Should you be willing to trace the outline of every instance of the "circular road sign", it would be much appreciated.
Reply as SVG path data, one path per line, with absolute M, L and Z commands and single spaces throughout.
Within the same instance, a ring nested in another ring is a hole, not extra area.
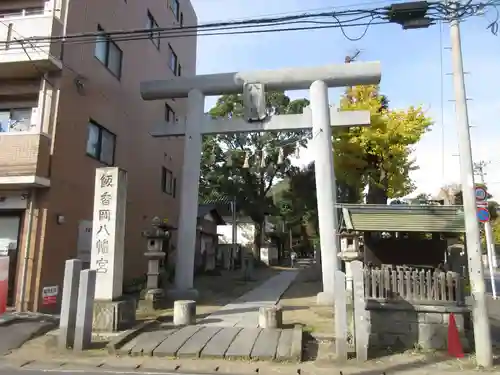
M 477 201 L 483 201 L 487 199 L 487 192 L 485 188 L 480 186 L 477 186 L 475 189 L 475 196 Z
M 477 217 L 480 222 L 486 222 L 490 220 L 490 216 L 489 211 L 485 208 L 484 208 L 481 207 L 477 209 Z

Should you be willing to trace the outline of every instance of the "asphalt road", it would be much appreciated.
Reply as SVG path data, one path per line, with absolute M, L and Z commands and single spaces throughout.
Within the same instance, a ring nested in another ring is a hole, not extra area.
M 151 374 L 158 375 L 178 375 L 178 373 L 165 372 L 157 371 L 125 371 L 121 369 L 117 370 L 104 370 L 97 372 L 86 369 L 78 370 L 40 370 L 32 369 L 26 370 L 21 368 L 21 369 L 0 368 L 0 375 L 62 375 L 75 374 L 96 375 L 117 374 L 121 374 L 128 375 L 126 374 L 145 375 Z M 183 373 L 183 375 L 207 375 L 205 374 L 187 374 Z

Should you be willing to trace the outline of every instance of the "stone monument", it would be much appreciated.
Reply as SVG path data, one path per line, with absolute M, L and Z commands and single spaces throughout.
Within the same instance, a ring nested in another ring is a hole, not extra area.
M 124 329 L 135 322 L 135 301 L 124 299 L 122 295 L 123 281 L 124 252 L 127 186 L 127 175 L 125 171 L 115 167 L 96 168 L 91 258 L 91 269 L 96 270 L 96 285 L 93 315 L 93 329 L 97 331 L 112 332 Z

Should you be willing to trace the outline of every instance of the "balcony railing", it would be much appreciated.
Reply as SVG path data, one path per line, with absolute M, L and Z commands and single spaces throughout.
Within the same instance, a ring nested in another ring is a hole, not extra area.
M 16 133 L 0 133 L 0 178 L 5 177 L 35 176 L 45 178 L 49 178 L 50 150 L 50 146 L 51 142 L 49 136 L 39 133 L 20 132 Z
M 0 30 L 0 40 L 4 42 L 0 44 L 0 64 L 4 63 L 23 62 L 37 63 L 45 60 L 51 62 L 45 67 L 48 69 L 56 70 L 61 68 L 58 63 L 61 57 L 61 42 L 33 41 L 26 41 L 25 38 L 36 37 L 43 37 L 58 36 L 62 35 L 63 30 L 63 26 L 59 19 L 54 16 L 52 12 L 46 12 L 36 8 L 31 11 L 27 9 L 21 11 L 11 12 L 0 12 Z M 42 64 L 39 68 L 45 68 Z

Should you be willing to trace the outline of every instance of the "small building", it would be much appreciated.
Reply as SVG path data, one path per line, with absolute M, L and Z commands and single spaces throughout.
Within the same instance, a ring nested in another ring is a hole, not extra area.
M 364 262 L 376 265 L 386 264 L 409 265 L 426 265 L 435 267 L 447 261 L 446 251 L 449 245 L 456 243 L 459 236 L 465 232 L 464 212 L 462 206 L 422 205 L 382 205 L 342 204 L 341 209 L 341 226 L 347 230 L 363 233 L 364 247 Z
M 225 222 L 217 209 L 216 205 L 210 204 L 203 204 L 198 206 L 197 225 L 197 234 L 195 260 L 195 271 L 201 272 L 215 269 L 217 248 L 219 243 L 218 238 L 217 227 L 220 225 L 225 225 Z
M 343 244 L 344 248 L 349 248 L 349 237 L 354 245 L 361 236 L 361 258 L 364 262 L 363 279 L 365 294 L 369 348 L 373 350 L 404 350 L 418 348 L 436 350 L 446 349 L 449 318 L 453 314 L 465 349 L 471 348 L 467 338 L 471 328 L 470 309 L 466 303 L 467 267 L 466 249 L 459 240 L 465 231 L 463 206 L 419 205 L 346 205 L 339 205 Z M 348 262 L 345 269 L 348 276 L 351 269 Z

